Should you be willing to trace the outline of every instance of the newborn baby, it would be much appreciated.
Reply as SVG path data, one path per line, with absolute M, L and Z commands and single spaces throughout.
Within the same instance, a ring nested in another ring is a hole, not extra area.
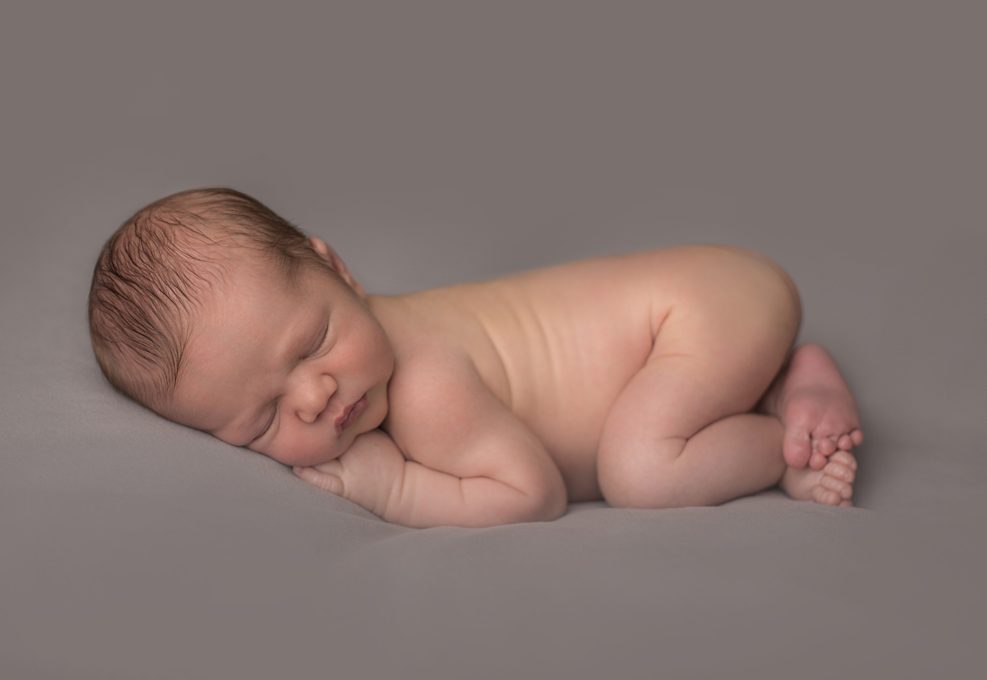
M 643 508 L 715 505 L 778 485 L 792 498 L 849 507 L 857 464 L 852 449 L 863 441 L 855 401 L 829 354 L 816 343 L 793 348 L 802 317 L 797 287 L 780 267 L 763 256 L 732 246 L 692 245 L 579 261 L 493 279 L 400 295 L 368 295 L 335 250 L 318 238 L 308 236 L 253 198 L 225 187 L 184 191 L 153 202 L 126 221 L 107 242 L 96 265 L 88 304 L 93 349 L 105 375 L 116 388 L 162 416 L 288 464 L 302 480 L 359 504 L 387 521 L 414 527 L 479 526 L 556 519 L 570 502 L 603 499 L 613 506 Z

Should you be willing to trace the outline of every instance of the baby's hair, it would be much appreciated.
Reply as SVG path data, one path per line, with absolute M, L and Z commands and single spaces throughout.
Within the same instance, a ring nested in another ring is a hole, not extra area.
M 273 263 L 289 282 L 294 283 L 300 266 L 309 265 L 332 270 L 315 252 L 300 229 L 252 197 L 227 187 L 209 187 L 182 191 L 154 201 L 127 219 L 106 242 L 99 256 L 93 274 L 88 303 L 90 337 L 99 366 L 110 383 L 122 393 L 157 412 L 167 408 L 176 385 L 191 332 L 193 314 L 202 307 L 207 293 L 226 278 L 233 249 L 247 249 Z

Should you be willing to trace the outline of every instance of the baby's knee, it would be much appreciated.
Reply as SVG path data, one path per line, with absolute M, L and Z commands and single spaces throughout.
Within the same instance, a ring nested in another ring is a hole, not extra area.
M 603 441 L 598 454 L 597 475 L 601 494 L 606 502 L 613 507 L 636 508 L 658 508 L 677 507 L 676 493 L 678 486 L 673 481 L 673 468 L 675 461 L 684 449 L 688 439 L 676 437 L 664 439 L 648 447 L 615 449 L 609 449 Z

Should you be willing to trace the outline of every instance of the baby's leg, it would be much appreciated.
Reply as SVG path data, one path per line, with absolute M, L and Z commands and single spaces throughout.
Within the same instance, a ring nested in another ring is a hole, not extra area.
M 782 453 L 783 425 L 774 415 L 751 413 L 780 369 L 797 335 L 801 313 L 797 292 L 784 273 L 762 261 L 737 256 L 722 263 L 707 283 L 705 277 L 674 304 L 655 338 L 654 347 L 644 367 L 631 380 L 615 402 L 605 424 L 598 454 L 598 478 L 603 495 L 611 505 L 650 508 L 717 504 L 776 485 L 787 469 Z
M 732 400 L 716 401 L 724 392 L 717 393 L 715 384 L 691 377 L 701 374 L 702 367 L 684 357 L 674 364 L 656 361 L 640 371 L 627 386 L 615 404 L 606 424 L 598 456 L 598 479 L 604 498 L 613 506 L 647 508 L 716 505 L 738 497 L 755 493 L 778 483 L 787 467 L 782 454 L 783 426 L 777 418 L 765 414 L 739 413 L 724 415 L 728 411 L 743 411 L 742 401 L 735 392 Z

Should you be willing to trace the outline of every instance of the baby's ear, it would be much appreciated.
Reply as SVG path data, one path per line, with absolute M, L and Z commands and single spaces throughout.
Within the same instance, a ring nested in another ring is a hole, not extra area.
M 319 238 L 311 235 L 308 239 L 310 247 L 324 259 L 331 262 L 334 257 L 338 259 L 338 255 L 326 242 Z
M 337 272 L 346 283 L 358 293 L 362 297 L 366 296 L 366 292 L 362 285 L 355 279 L 342 259 L 336 251 L 323 240 L 314 236 L 309 236 L 309 242 L 314 251 L 321 257 L 329 263 L 333 270 Z

